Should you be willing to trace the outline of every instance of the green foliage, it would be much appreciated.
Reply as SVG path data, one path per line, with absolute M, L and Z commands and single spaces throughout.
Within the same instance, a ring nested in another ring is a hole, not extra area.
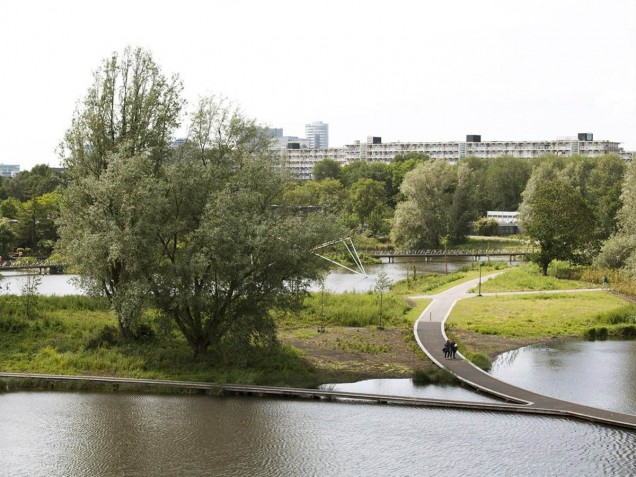
M 520 220 L 522 227 L 529 237 L 538 243 L 539 251 L 532 257 L 533 261 L 540 265 L 543 275 L 547 274 L 548 266 L 552 260 L 574 260 L 583 256 L 585 248 L 591 242 L 594 223 L 590 221 L 591 212 L 584 198 L 574 187 L 564 180 L 556 178 L 548 179 L 539 175 L 533 176 L 533 183 L 524 193 L 524 200 L 520 210 Z
M 354 219 L 355 223 L 365 227 L 370 231 L 377 234 L 386 232 L 384 220 L 388 212 L 386 204 L 386 195 L 383 183 L 369 179 L 364 178 L 358 180 L 350 187 L 349 196 L 348 207 Z
M 117 316 L 120 330 L 124 338 L 135 338 L 143 308 L 150 305 L 174 322 L 195 354 L 220 353 L 227 359 L 244 360 L 242 349 L 255 345 L 267 347 L 275 340 L 275 329 L 267 311 L 273 306 L 285 307 L 288 287 L 302 288 L 307 281 L 318 277 L 328 264 L 311 253 L 314 247 L 341 235 L 342 230 L 328 214 L 300 214 L 292 207 L 280 207 L 287 178 L 272 158 L 266 133 L 224 98 L 203 97 L 192 112 L 187 141 L 175 150 L 169 142 L 181 118 L 181 85 L 177 77 L 167 79 L 147 51 L 130 49 L 105 61 L 65 138 L 69 179 L 62 211 L 62 251 L 85 278 L 86 290 L 107 296 Z
M 399 281 L 392 286 L 392 290 L 394 294 L 401 295 L 424 293 L 436 291 L 448 284 L 454 283 L 465 278 L 466 272 L 454 272 L 456 273 L 444 274 L 425 273 L 410 277 L 404 280 Z
M 433 384 L 440 385 L 455 385 L 459 383 L 459 380 L 451 373 L 445 369 L 436 367 L 429 369 L 415 369 L 412 379 L 413 383 L 417 385 L 429 385 Z
M 14 250 L 16 242 L 17 236 L 7 219 L 0 218 L 0 257 L 6 258 Z
M 32 319 L 37 315 L 39 302 L 38 288 L 41 283 L 41 277 L 34 274 L 28 274 L 26 280 L 22 288 L 20 298 L 22 302 L 24 315 L 27 319 Z
M 599 267 L 604 268 L 618 269 L 626 267 L 630 259 L 636 252 L 636 237 L 628 234 L 620 233 L 611 237 L 603 243 L 599 254 L 595 257 L 594 264 Z
M 499 224 L 495 219 L 483 217 L 474 222 L 473 228 L 476 233 L 481 236 L 490 236 L 498 234 Z
M 448 237 L 450 245 L 464 241 L 470 222 L 475 218 L 476 213 L 470 193 L 472 185 L 470 171 L 466 165 L 454 166 L 441 159 L 423 163 L 406 175 L 401 188 L 405 200 L 397 205 L 391 235 L 392 240 L 398 248 L 409 250 L 430 247 L 439 248 L 443 237 Z
M 340 177 L 343 184 L 347 187 L 351 187 L 353 184 L 362 179 L 368 179 L 386 184 L 388 176 L 388 167 L 386 164 L 377 162 L 367 162 L 357 161 L 342 167 Z
M 563 290 L 585 288 L 589 287 L 589 284 L 569 279 L 561 279 L 552 275 L 546 276 L 542 276 L 538 265 L 534 264 L 527 264 L 522 266 L 510 268 L 502 275 L 490 279 L 482 283 L 482 292 L 489 292 L 493 293 L 502 292 L 529 291 L 558 290 Z M 551 270 L 560 270 L 559 265 L 565 262 L 557 262 L 555 267 Z M 567 274 L 564 270 L 562 275 L 567 276 Z
M 585 293 L 561 293 L 479 297 L 478 299 L 460 300 L 453 309 L 447 325 L 454 329 L 464 329 L 483 334 L 500 336 L 508 338 L 522 338 L 543 339 L 551 337 L 581 336 L 591 327 L 603 326 L 609 329 L 613 326 L 625 326 L 605 323 L 600 315 L 611 310 L 618 310 L 625 306 L 624 300 L 604 292 L 589 292 Z
M 489 371 L 492 366 L 492 362 L 487 356 L 482 353 L 472 352 L 467 352 L 462 354 L 475 365 L 481 369 L 485 371 Z
M 181 336 L 157 333 L 154 322 L 142 322 L 155 336 L 149 340 L 124 341 L 118 336 L 117 322 L 112 312 L 107 312 L 108 304 L 88 297 L 43 297 L 41 317 L 35 320 L 27 320 L 20 315 L 19 297 L 0 296 L 0 368 L 5 371 L 79 375 L 90 374 L 143 378 L 284 385 L 314 386 L 318 384 L 315 371 L 307 365 L 298 351 L 283 346 L 265 349 L 250 347 L 243 350 L 245 359 L 240 366 L 233 364 L 220 365 L 218 355 L 210 354 L 194 358 Z
M 347 201 L 348 194 L 341 182 L 334 179 L 324 179 L 320 181 L 291 182 L 285 185 L 283 193 L 283 200 L 284 204 L 292 207 L 297 207 L 318 206 L 328 213 L 333 214 L 340 214 L 344 208 Z
M 312 174 L 314 181 L 321 181 L 327 179 L 340 179 L 341 168 L 340 163 L 332 159 L 324 159 L 324 160 L 317 162 L 314 166 Z
M 308 325 L 318 325 L 327 324 L 333 326 L 364 327 L 378 325 L 378 315 L 379 297 L 372 293 L 351 293 L 333 294 L 325 291 L 324 298 L 324 307 L 322 293 L 311 293 L 306 297 L 302 310 L 297 313 L 291 313 L 285 314 L 280 311 L 275 313 L 277 322 L 283 326 L 292 325 L 296 326 L 301 323 Z M 406 321 L 405 315 L 410 309 L 408 303 L 402 299 L 390 293 L 383 293 L 383 321 L 384 325 L 398 326 Z
M 118 344 L 120 340 L 119 335 L 119 330 L 114 326 L 110 325 L 106 325 L 100 329 L 99 332 L 86 343 L 86 349 L 91 350 L 96 349 L 102 347 L 110 347 Z
M 21 171 L 14 176 L 8 183 L 8 187 L 12 197 L 22 203 L 43 195 L 55 192 L 63 183 L 63 176 L 61 172 L 55 170 L 44 164 L 36 165 L 29 171 Z
M 408 153 L 396 155 L 392 162 L 388 166 L 389 181 L 388 192 L 388 201 L 390 206 L 393 207 L 403 198 L 400 192 L 401 185 L 407 173 L 414 169 L 420 164 L 430 160 L 430 157 L 422 153 Z

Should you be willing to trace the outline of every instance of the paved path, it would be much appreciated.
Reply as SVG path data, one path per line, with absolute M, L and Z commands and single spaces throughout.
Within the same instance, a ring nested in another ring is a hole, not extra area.
M 471 363 L 458 352 L 458 359 L 454 360 L 444 358 L 442 349 L 447 337 L 444 331 L 444 324 L 457 300 L 478 296 L 468 291 L 478 286 L 478 278 L 459 285 L 436 295 L 419 296 L 413 298 L 428 298 L 433 300 L 420 316 L 414 326 L 415 337 L 420 347 L 437 365 L 449 371 L 466 384 L 476 389 L 503 399 L 511 403 L 517 403 L 518 410 L 531 408 L 538 413 L 565 416 L 636 429 L 636 415 L 626 414 L 595 408 L 553 398 L 539 394 L 517 387 L 496 379 Z M 593 290 L 559 290 L 551 293 L 568 293 L 598 291 L 599 289 Z M 482 277 L 482 282 L 495 276 Z M 495 295 L 483 293 L 481 295 Z

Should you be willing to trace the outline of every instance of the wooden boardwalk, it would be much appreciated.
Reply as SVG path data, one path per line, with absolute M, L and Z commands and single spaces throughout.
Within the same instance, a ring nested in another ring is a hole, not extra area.
M 467 385 L 475 389 L 514 404 L 514 409 L 519 412 L 534 410 L 541 414 L 563 416 L 632 429 L 636 429 L 636 415 L 615 412 L 578 404 L 541 395 L 496 379 L 471 363 L 458 353 L 459 359 L 444 359 L 442 348 L 447 339 L 444 329 L 444 324 L 457 300 L 477 296 L 467 291 L 478 286 L 478 280 L 473 280 L 436 295 L 427 296 L 433 300 L 414 325 L 414 332 L 419 345 L 428 356 L 440 367 L 446 369 Z M 577 290 L 565 291 L 561 290 L 557 293 L 586 292 L 591 290 Z
M 387 404 L 409 405 L 413 406 L 510 412 L 512 406 L 502 403 L 489 403 L 445 400 L 414 397 L 405 397 L 325 390 L 281 387 L 181 381 L 124 378 L 94 376 L 79 376 L 0 372 L 0 380 L 40 380 L 43 387 L 53 387 L 54 383 L 89 383 L 107 385 L 113 390 L 124 390 L 128 387 L 150 391 L 155 390 L 159 387 L 172 388 L 191 391 L 196 394 L 206 394 L 218 396 L 232 395 L 283 398 L 292 398 L 316 400 L 351 400 Z

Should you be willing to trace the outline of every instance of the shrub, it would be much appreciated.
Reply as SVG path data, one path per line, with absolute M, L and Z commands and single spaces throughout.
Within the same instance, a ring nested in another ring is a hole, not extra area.
M 467 359 L 468 359 L 476 366 L 485 371 L 490 371 L 492 364 L 489 358 L 485 355 L 481 353 L 468 353 Z
M 446 369 L 436 367 L 429 370 L 418 369 L 414 371 L 412 379 L 413 383 L 417 385 L 444 384 L 456 384 L 458 381 L 456 377 Z
M 106 325 L 99 331 L 97 335 L 89 340 L 86 346 L 86 349 L 96 349 L 102 347 L 109 347 L 115 345 L 119 342 L 119 335 L 118 331 L 114 326 L 110 325 Z
M 140 323 L 136 328 L 133 333 L 133 339 L 138 342 L 148 342 L 153 340 L 155 336 L 155 333 L 152 327 L 144 323 Z
M 495 219 L 482 217 L 473 223 L 473 228 L 475 232 L 479 235 L 484 236 L 490 236 L 497 235 L 499 230 L 499 223 Z
M 567 280 L 580 280 L 583 273 L 584 268 L 580 266 L 571 265 L 570 263 L 562 261 L 555 260 L 551 262 L 548 271 L 549 275 L 554 276 L 555 278 Z
M 619 332 L 619 336 L 623 337 L 624 338 L 635 338 L 636 336 L 636 326 L 632 325 L 631 325 L 620 327 L 618 328 Z
M 0 332 L 13 333 L 18 333 L 28 328 L 29 324 L 25 321 L 21 319 L 11 316 L 0 318 Z

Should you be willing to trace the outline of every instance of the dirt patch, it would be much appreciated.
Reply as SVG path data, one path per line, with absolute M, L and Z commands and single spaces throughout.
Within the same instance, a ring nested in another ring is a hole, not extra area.
M 314 366 L 318 374 L 337 381 L 377 378 L 398 378 L 411 377 L 416 369 L 425 369 L 434 366 L 417 346 L 411 328 L 387 328 L 380 331 L 374 327 L 360 328 L 338 327 L 327 327 L 323 333 L 314 327 L 279 331 L 279 339 L 285 344 L 293 346 L 302 351 L 306 360 Z
M 315 369 L 322 382 L 344 382 L 375 378 L 411 378 L 416 370 L 432 370 L 436 367 L 420 349 L 415 340 L 412 327 L 379 329 L 373 327 L 361 328 L 339 327 L 327 327 L 324 332 L 319 332 L 316 327 L 296 328 L 298 329 L 279 330 L 279 338 L 282 343 L 293 346 L 301 351 L 306 359 Z M 551 339 L 512 339 L 494 335 L 485 335 L 463 330 L 453 330 L 448 334 L 460 344 L 460 351 L 465 350 L 482 353 L 493 360 L 501 353 L 532 344 L 551 342 Z

